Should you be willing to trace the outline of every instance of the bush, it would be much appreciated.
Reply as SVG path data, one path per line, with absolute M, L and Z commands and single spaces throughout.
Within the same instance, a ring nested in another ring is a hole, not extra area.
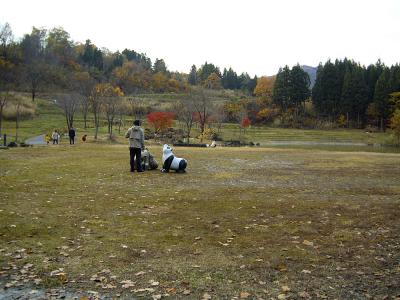
M 214 140 L 216 140 L 218 138 L 218 134 L 217 133 L 214 129 L 210 128 L 206 128 L 203 133 L 198 136 L 199 139 Z

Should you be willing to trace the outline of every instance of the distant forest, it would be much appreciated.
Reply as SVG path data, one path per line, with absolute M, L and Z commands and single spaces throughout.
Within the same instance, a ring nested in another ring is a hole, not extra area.
M 3 96 L 11 92 L 29 92 L 33 102 L 39 92 L 56 93 L 72 91 L 90 98 L 97 85 L 106 83 L 118 89 L 120 95 L 126 96 L 147 93 L 177 93 L 190 94 L 192 90 L 233 90 L 237 95 L 236 99 L 231 99 L 221 108 L 214 107 L 215 111 L 222 114 L 226 122 L 242 122 L 244 118 L 253 124 L 272 124 L 279 126 L 311 128 L 322 127 L 327 123 L 336 126 L 362 128 L 368 125 L 385 130 L 390 124 L 390 119 L 396 108 L 400 109 L 400 65 L 387 66 L 379 61 L 372 65 L 364 66 L 350 59 L 328 61 L 318 66 L 314 85 L 311 87 L 310 75 L 315 69 L 298 65 L 291 67 L 283 66 L 275 76 L 265 77 L 251 77 L 246 73 L 237 74 L 232 68 L 225 68 L 221 71 L 219 67 L 207 62 L 200 66 L 193 65 L 187 73 L 171 72 L 163 59 L 158 58 L 153 62 L 145 53 L 139 53 L 132 49 L 113 52 L 96 46 L 88 39 L 84 44 L 72 41 L 68 32 L 59 27 L 48 30 L 33 27 L 32 32 L 18 40 L 14 39 L 10 24 L 0 25 L 0 92 Z

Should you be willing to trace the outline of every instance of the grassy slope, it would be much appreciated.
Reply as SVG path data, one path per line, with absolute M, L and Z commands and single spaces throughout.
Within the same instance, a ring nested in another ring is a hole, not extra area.
M 188 174 L 161 174 L 157 171 L 134 175 L 128 172 L 128 152 L 124 145 L 81 144 L 74 147 L 54 146 L 0 151 L 0 264 L 2 268 L 0 283 L 11 282 L 10 275 L 19 272 L 20 280 L 40 278 L 44 287 L 65 286 L 105 292 L 108 284 L 112 293 L 150 287 L 155 289 L 153 293 L 131 292 L 136 295 L 167 294 L 182 296 L 185 289 L 190 291 L 190 298 L 198 298 L 206 292 L 217 299 L 234 297 L 245 291 L 253 297 L 275 298 L 282 293 L 282 286 L 290 286 L 286 295 L 297 299 L 301 293 L 314 299 L 320 297 L 361 299 L 373 295 L 398 295 L 400 275 L 399 237 L 400 225 L 400 156 L 395 154 L 326 152 L 305 150 L 233 148 L 200 149 L 178 148 L 175 153 L 190 160 Z M 20 268 L 27 263 L 33 263 L 32 271 L 21 275 Z M 135 286 L 124 291 L 121 280 L 133 280 Z M 66 275 L 50 276 L 50 272 L 63 267 Z M 159 160 L 161 147 L 150 148 Z M 100 282 L 90 281 L 94 273 L 101 277 Z M 160 283 L 151 287 L 150 279 Z M 142 275 L 134 275 L 142 271 L 147 272 Z

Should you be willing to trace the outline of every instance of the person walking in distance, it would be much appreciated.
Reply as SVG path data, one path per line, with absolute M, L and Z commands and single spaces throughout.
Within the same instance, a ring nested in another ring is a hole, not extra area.
M 141 161 L 141 151 L 144 150 L 144 131 L 140 126 L 140 120 L 135 120 L 132 127 L 128 129 L 128 130 L 125 135 L 126 138 L 129 138 L 130 161 L 130 171 L 134 173 L 135 165 L 135 160 L 136 162 L 136 168 L 138 172 L 143 172 Z
M 54 130 L 53 134 L 52 132 L 52 137 L 53 145 L 56 144 L 60 143 L 59 142 L 60 135 L 59 134 L 57 130 Z
M 76 132 L 74 128 L 72 126 L 69 130 L 69 138 L 70 144 L 74 144 Z

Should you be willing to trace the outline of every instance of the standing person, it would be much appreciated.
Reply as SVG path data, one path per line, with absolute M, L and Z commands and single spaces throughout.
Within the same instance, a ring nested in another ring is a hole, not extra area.
M 76 132 L 75 130 L 72 126 L 69 130 L 69 136 L 70 144 L 74 144 L 74 143 Z
M 53 145 L 56 144 L 60 143 L 59 142 L 59 139 L 60 135 L 59 135 L 57 130 L 54 130 L 53 134 L 52 132 L 52 137 Z
M 133 126 L 129 128 L 125 135 L 126 138 L 129 138 L 130 160 L 130 172 L 134 172 L 135 158 L 136 156 L 136 168 L 138 172 L 143 172 L 141 161 L 141 151 L 144 150 L 144 131 L 140 126 L 140 120 L 135 120 Z

